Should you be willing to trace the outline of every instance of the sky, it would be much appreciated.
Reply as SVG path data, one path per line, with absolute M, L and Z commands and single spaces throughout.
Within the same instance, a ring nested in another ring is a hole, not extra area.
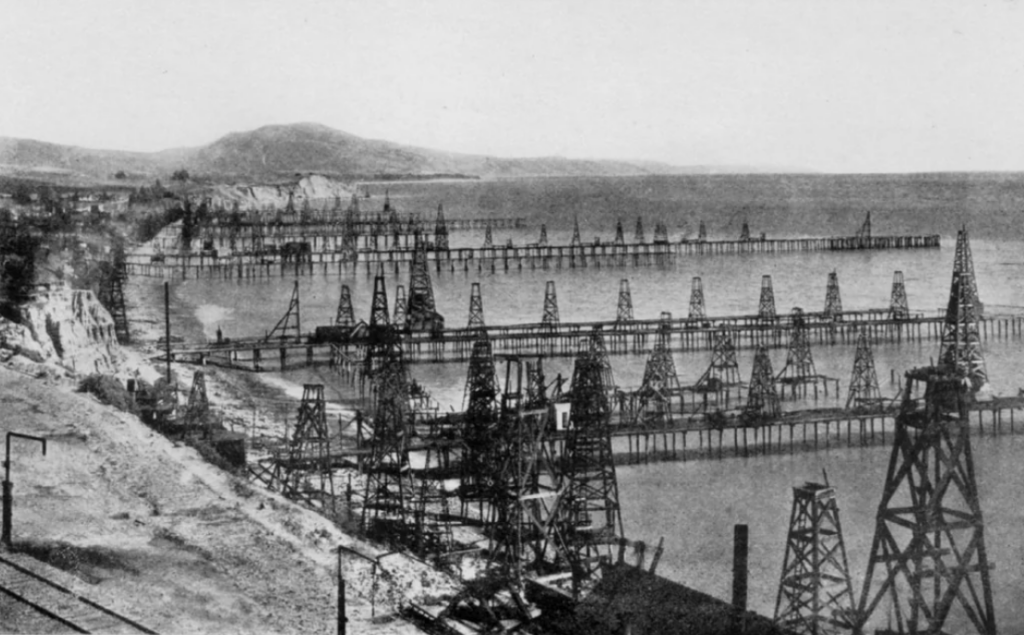
M 825 172 L 901 172 L 1024 169 L 1024 2 L 744 1 L 408 1 L 104 1 L 0 0 L 6 27 L 0 39 L 0 135 L 95 148 L 144 151 L 204 145 L 228 133 L 273 124 L 315 122 L 364 137 L 450 151 L 511 157 L 542 156 L 657 160 L 682 165 L 735 165 L 801 168 Z

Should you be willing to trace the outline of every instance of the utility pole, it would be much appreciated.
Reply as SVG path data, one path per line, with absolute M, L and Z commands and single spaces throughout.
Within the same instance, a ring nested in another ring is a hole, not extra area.
M 12 548 L 12 539 L 13 485 L 10 479 L 11 455 L 11 442 L 14 437 L 40 442 L 42 446 L 42 455 L 46 455 L 47 442 L 45 438 L 14 432 L 7 432 L 6 439 L 6 455 L 3 464 L 5 472 L 2 487 L 2 533 L 0 533 L 0 543 L 10 549 Z

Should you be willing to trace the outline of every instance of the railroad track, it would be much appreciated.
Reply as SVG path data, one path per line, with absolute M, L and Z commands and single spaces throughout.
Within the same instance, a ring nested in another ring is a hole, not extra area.
M 106 634 L 143 633 L 157 635 L 154 631 L 125 616 L 77 594 L 72 590 L 37 573 L 5 556 L 0 556 L 0 594 L 32 609 L 46 618 L 59 624 L 70 631 L 81 633 L 101 633 Z

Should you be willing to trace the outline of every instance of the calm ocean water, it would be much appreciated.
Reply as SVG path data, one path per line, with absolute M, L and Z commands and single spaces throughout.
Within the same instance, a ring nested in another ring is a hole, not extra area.
M 668 266 L 483 273 L 440 274 L 433 279 L 437 307 L 451 326 L 467 321 L 470 283 L 481 282 L 486 322 L 493 324 L 540 321 L 546 280 L 555 280 L 562 322 L 615 318 L 619 279 L 629 279 L 636 317 L 655 318 L 662 310 L 685 316 L 692 276 L 702 276 L 709 315 L 756 313 L 761 275 L 772 274 L 778 310 L 822 310 L 828 271 L 838 272 L 844 309 L 886 308 L 894 270 L 904 271 L 911 310 L 933 314 L 944 304 L 949 287 L 956 229 L 965 222 L 969 227 L 980 296 L 990 313 L 1024 313 L 1024 175 L 928 175 L 924 176 L 728 176 L 521 180 L 494 182 L 391 184 L 391 201 L 403 212 L 418 211 L 432 222 L 437 204 L 443 202 L 447 218 L 525 216 L 529 229 L 493 231 L 495 244 L 535 242 L 542 223 L 547 223 L 549 243 L 568 243 L 577 216 L 584 241 L 613 239 L 616 221 L 621 220 L 628 241 L 640 216 L 649 240 L 656 222 L 665 222 L 673 240 L 696 233 L 699 221 L 705 220 L 710 238 L 737 238 L 743 221 L 769 237 L 852 235 L 871 211 L 874 235 L 941 234 L 941 250 L 692 257 Z M 889 451 L 885 448 L 834 449 L 826 453 L 623 468 L 618 471 L 626 533 L 649 541 L 666 536 L 663 574 L 724 598 L 729 596 L 732 523 L 751 525 L 751 607 L 768 615 L 773 611 L 791 502 L 791 486 L 819 478 L 823 466 L 838 489 L 850 562 L 858 597 Z M 1024 438 L 979 439 L 976 450 L 990 559 L 999 564 L 994 574 L 997 617 L 1002 632 L 1024 632 L 1024 559 L 1022 462 L 1017 460 Z M 284 314 L 293 281 L 289 278 L 250 282 L 191 281 L 175 286 L 176 312 L 203 316 L 205 336 L 210 337 L 219 325 L 229 337 L 263 334 Z M 372 278 L 361 272 L 345 279 L 336 275 L 299 278 L 304 330 L 333 321 L 340 285 L 350 285 L 357 317 L 368 318 Z M 1022 341 L 991 341 L 984 352 L 995 393 L 1014 394 L 1024 381 L 1019 363 Z M 465 364 L 413 365 L 413 374 L 446 408 L 461 408 Z M 883 393 L 895 393 L 887 378 L 937 355 L 937 343 L 877 346 L 874 354 Z M 852 368 L 853 346 L 815 347 L 817 371 L 840 379 L 844 391 Z M 619 386 L 637 387 L 643 372 L 643 356 L 616 356 L 611 359 Z M 675 354 L 680 380 L 690 384 L 707 368 L 710 352 Z M 294 371 L 281 378 L 291 383 L 326 382 L 329 396 L 343 401 L 349 389 L 335 384 L 327 372 Z M 452 233 L 452 246 L 480 246 L 483 231 Z M 380 209 L 384 186 L 372 185 L 363 210 Z M 546 362 L 546 374 L 571 374 L 571 359 Z M 389 298 L 393 303 L 395 284 L 409 284 L 406 275 L 387 278 Z M 749 375 L 752 351 L 740 351 L 740 373 Z M 785 350 L 770 353 L 776 370 L 785 362 Z M 203 337 L 203 333 L 185 326 L 187 338 Z

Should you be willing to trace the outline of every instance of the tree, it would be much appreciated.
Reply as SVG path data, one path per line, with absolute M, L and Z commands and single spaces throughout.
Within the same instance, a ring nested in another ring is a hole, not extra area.
M 176 181 L 185 182 L 189 180 L 190 178 L 188 171 L 183 168 L 175 171 L 172 175 L 172 180 Z
M 118 170 L 114 175 L 115 179 L 119 180 L 123 180 L 127 178 L 127 177 L 126 173 L 122 170 Z

